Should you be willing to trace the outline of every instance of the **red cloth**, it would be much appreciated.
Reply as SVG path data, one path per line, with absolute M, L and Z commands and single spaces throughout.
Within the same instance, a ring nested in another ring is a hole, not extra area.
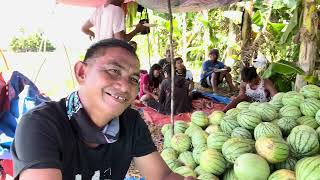
M 214 102 L 210 100 L 205 98 L 200 98 L 202 99 L 193 100 L 192 103 L 193 111 L 203 111 L 207 113 L 208 115 L 212 113 L 214 111 L 222 110 L 225 106 L 224 104 L 214 103 Z M 167 124 L 171 122 L 170 115 L 165 115 L 160 113 L 149 107 L 141 107 L 143 110 L 144 115 L 144 119 L 153 123 L 157 125 L 162 125 Z M 181 120 L 186 122 L 190 122 L 191 120 L 191 113 L 180 113 L 182 114 L 175 115 L 175 120 Z
M 12 160 L 6 159 L 2 160 L 1 161 L 1 166 L 3 167 L 5 174 L 7 174 L 11 176 L 13 176 L 13 164 Z

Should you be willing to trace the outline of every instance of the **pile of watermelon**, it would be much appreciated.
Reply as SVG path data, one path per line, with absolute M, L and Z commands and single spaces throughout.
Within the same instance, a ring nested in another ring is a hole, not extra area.
M 182 121 L 176 121 L 174 125 L 174 136 L 172 133 L 172 125 L 168 124 L 164 125 L 161 130 L 164 137 L 164 148 L 161 155 L 164 160 L 173 171 L 184 176 L 191 176 L 196 177 L 201 180 L 277 180 L 320 180 L 320 150 L 319 146 L 320 134 L 320 87 L 313 85 L 307 85 L 302 88 L 300 92 L 291 91 L 286 93 L 281 92 L 275 95 L 270 102 L 264 103 L 255 102 L 251 103 L 247 102 L 240 102 L 237 107 L 226 112 L 216 111 L 209 115 L 200 111 L 192 112 L 191 123 L 186 123 Z

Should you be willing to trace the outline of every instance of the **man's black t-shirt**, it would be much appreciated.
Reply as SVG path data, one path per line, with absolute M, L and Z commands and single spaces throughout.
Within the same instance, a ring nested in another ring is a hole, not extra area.
M 11 149 L 13 157 L 14 167 L 14 174 L 16 178 L 23 170 L 30 169 L 36 169 L 53 168 L 60 169 L 64 180 L 97 180 L 102 179 L 123 180 L 130 165 L 132 158 L 146 155 L 156 151 L 156 149 L 147 126 L 137 111 L 129 108 L 119 117 L 120 123 L 120 132 L 119 139 L 114 143 L 101 145 L 96 148 L 90 148 L 77 136 L 78 130 L 76 124 L 69 120 L 66 113 L 65 98 L 57 102 L 48 102 L 30 111 L 23 116 L 17 128 L 14 142 Z

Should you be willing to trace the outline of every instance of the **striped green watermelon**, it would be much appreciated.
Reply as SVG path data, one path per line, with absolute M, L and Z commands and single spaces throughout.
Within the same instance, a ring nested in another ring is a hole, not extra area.
M 248 109 L 250 105 L 250 102 L 243 101 L 239 103 L 238 103 L 236 107 L 237 109 L 241 110 Z
M 319 141 L 320 139 L 320 128 L 319 126 L 316 130 L 316 131 L 318 135 Z
M 236 176 L 238 180 L 267 180 L 270 174 L 270 168 L 266 160 L 261 157 L 261 156 L 254 154 L 250 153 L 246 153 L 237 158 L 234 165 L 234 171 Z
M 221 122 L 220 125 L 220 127 L 222 131 L 230 136 L 233 130 L 234 128 L 235 130 L 235 128 L 240 126 L 238 122 L 234 116 L 225 116 Z
M 213 125 L 220 125 L 220 123 L 222 119 L 225 115 L 225 113 L 221 111 L 214 111 L 208 116 L 209 120 L 209 123 Z
M 178 133 L 180 134 L 176 134 L 172 137 L 171 142 L 171 147 L 175 150 L 181 153 L 182 152 L 188 151 L 190 149 L 191 145 L 191 140 L 186 134 Z
M 275 107 L 276 111 L 279 111 L 283 106 L 282 102 L 280 101 L 272 100 L 267 103 L 270 104 L 274 109 Z
M 178 155 L 176 151 L 172 148 L 165 148 L 161 153 L 161 158 L 162 156 L 163 160 L 167 162 L 168 161 L 173 160 L 178 158 Z
M 281 130 L 278 126 L 273 124 L 269 122 L 261 122 L 254 130 L 254 136 L 256 140 L 257 140 L 262 137 L 280 137 L 281 139 L 282 135 Z
M 164 135 L 164 142 L 163 147 L 166 148 L 170 148 L 171 146 L 171 140 L 173 136 L 172 133 L 172 131 L 168 130 L 167 130 Z
M 279 92 L 273 96 L 271 100 L 274 101 L 282 101 L 282 97 L 283 97 L 285 93 L 283 92 Z
M 320 157 L 319 155 L 317 156 L 304 158 L 298 161 L 296 167 L 296 179 L 299 180 L 316 180 L 320 179 Z
M 182 166 L 182 163 L 177 159 L 172 160 L 166 161 L 166 163 L 171 170 L 174 171 L 176 170 L 174 169 L 178 169 L 177 168 Z
M 254 141 L 250 139 L 243 139 L 235 138 L 231 138 L 224 143 L 222 147 L 222 152 L 225 158 L 228 162 L 234 163 L 237 158 L 241 155 L 247 153 L 254 152 L 255 148 L 254 145 Z
M 260 107 L 257 109 L 262 119 L 262 121 L 267 121 L 269 122 L 277 118 L 278 116 L 277 109 L 275 108 L 271 105 L 267 103 L 262 103 L 258 106 Z
M 288 158 L 289 154 L 289 147 L 287 143 L 281 138 L 277 137 L 276 138 L 272 137 L 273 138 L 267 137 L 261 137 L 256 141 L 255 146 L 258 154 L 267 160 L 268 162 L 273 163 L 278 163 L 283 162 Z
M 201 153 L 208 149 L 206 146 L 201 146 L 203 147 L 195 147 L 192 152 L 192 155 L 194 160 L 198 165 L 200 162 Z
M 238 114 L 237 119 L 240 126 L 245 128 L 249 130 L 253 130 L 256 126 L 262 122 L 260 114 L 257 113 L 251 110 L 243 110 Z
M 228 110 L 226 113 L 227 116 L 231 115 L 232 116 L 237 116 L 239 114 L 240 110 L 241 109 L 235 108 L 231 108 L 233 109 Z
M 315 116 L 316 123 L 317 122 L 320 126 L 320 110 L 318 110 Z
M 207 172 L 203 170 L 200 166 L 198 166 L 193 170 L 195 171 L 197 175 L 206 174 Z
M 298 124 L 293 117 L 283 117 L 278 120 L 278 125 L 281 130 L 283 135 L 288 136 L 293 128 L 299 125 Z
M 284 106 L 288 105 L 295 106 L 299 107 L 303 100 L 304 100 L 304 96 L 301 94 L 295 91 L 290 91 L 286 93 L 282 96 L 282 103 Z
M 209 134 L 211 134 L 217 132 L 222 132 L 222 131 L 219 125 L 210 125 L 204 130 Z
M 254 102 L 250 104 L 248 109 L 252 111 L 257 112 L 259 108 L 259 105 L 262 103 L 258 102 Z
M 318 126 L 319 128 L 319 126 L 314 117 L 310 116 L 303 116 L 301 117 L 296 120 L 299 125 L 306 125 L 314 129 L 316 129 Z
M 280 116 L 283 117 L 290 117 L 294 119 L 296 119 L 300 117 L 302 116 L 300 115 L 302 115 L 300 110 L 298 106 L 288 105 L 286 105 L 282 107 L 279 111 Z
M 207 139 L 208 135 L 205 131 L 201 130 L 198 130 L 194 132 L 192 137 L 191 138 L 193 147 L 197 147 L 206 146 L 207 142 Z
M 203 174 L 197 177 L 198 180 L 219 180 L 219 178 L 214 175 L 210 173 L 207 173 Z
M 317 135 L 313 129 L 307 126 L 300 125 L 300 126 L 295 127 L 291 132 L 287 139 L 289 146 L 293 156 L 299 158 L 313 155 L 317 153 L 319 149 L 319 140 Z
M 252 139 L 252 135 L 251 135 L 250 131 L 249 131 L 246 129 L 242 127 L 238 127 L 234 129 L 233 130 L 231 134 L 231 137 L 234 138 L 239 138 L 248 139 Z
M 306 97 L 307 98 L 319 98 L 320 87 L 319 87 L 315 85 L 307 85 L 303 86 L 300 90 L 300 93 Z
M 209 121 L 208 117 L 206 113 L 202 111 L 196 111 L 192 113 L 191 116 L 191 122 L 192 122 L 197 125 L 203 128 L 204 127 L 208 126 L 209 122 Z
M 176 168 L 174 171 L 175 173 L 180 174 L 180 175 L 185 177 L 189 176 L 196 177 L 196 174 L 193 170 L 193 169 L 188 166 L 183 166 Z
M 278 126 L 279 119 L 273 119 L 275 120 L 271 121 L 271 123 Z
M 297 179 L 295 177 L 295 172 L 287 169 L 280 169 L 282 170 L 278 170 L 274 172 L 269 176 L 268 180 L 293 180 Z
M 282 169 L 286 169 L 294 171 L 295 169 L 295 168 L 297 161 L 295 158 L 289 156 L 286 160 L 286 161 L 274 164 L 274 168 L 277 170 Z
M 202 130 L 202 128 L 195 124 L 191 122 L 188 128 L 186 129 L 185 134 L 186 134 L 190 137 L 192 137 L 193 133 L 197 131 L 198 130 Z
M 216 150 L 212 149 L 208 149 L 201 154 L 200 161 L 200 167 L 205 171 L 211 173 L 215 175 L 220 175 L 225 171 L 227 162 L 226 161 L 221 153 Z
M 210 134 L 207 139 L 207 144 L 208 148 L 215 149 L 219 151 L 221 151 L 222 147 L 222 146 L 230 137 L 229 135 L 223 132 L 218 132 L 216 133 Z
M 174 127 L 174 132 L 175 134 L 180 133 L 184 133 L 185 131 L 189 126 L 187 123 L 181 120 L 177 120 L 176 122 L 175 120 Z
M 166 135 L 165 134 L 168 130 L 172 129 L 172 124 L 166 124 L 162 126 L 161 131 L 162 135 Z
M 235 175 L 233 167 L 229 169 L 223 174 L 223 176 L 222 180 L 237 180 L 236 176 Z
M 178 160 L 183 164 L 186 166 L 188 166 L 192 168 L 193 170 L 197 165 L 194 159 L 193 160 L 192 152 L 188 151 L 184 151 L 186 152 L 183 152 L 179 155 Z
M 304 100 L 300 105 L 300 109 L 302 114 L 306 116 L 310 116 L 314 117 L 319 109 L 320 109 L 320 100 L 313 98 L 308 98 Z

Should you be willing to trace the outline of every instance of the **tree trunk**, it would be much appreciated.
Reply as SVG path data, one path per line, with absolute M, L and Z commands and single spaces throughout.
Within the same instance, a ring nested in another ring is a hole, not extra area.
M 304 0 L 303 3 L 303 20 L 302 27 L 300 30 L 300 40 L 301 42 L 299 58 L 299 66 L 305 71 L 305 75 L 312 75 L 315 68 L 316 57 L 317 53 L 317 40 L 316 36 L 318 28 L 318 23 L 316 11 L 316 2 L 313 0 Z M 297 75 L 295 85 L 295 90 L 299 91 L 306 83 L 303 79 L 303 75 Z
M 205 48 L 204 57 L 207 57 L 209 53 L 210 50 L 207 48 L 209 48 L 211 44 L 210 37 L 210 33 L 208 28 L 203 28 L 204 32 L 203 39 L 204 46 Z M 205 21 L 209 21 L 209 11 L 207 10 L 205 10 L 201 13 L 203 14 L 203 18 Z
M 181 55 L 182 55 L 182 59 L 186 62 L 187 62 L 187 50 L 188 46 L 187 35 L 187 17 L 186 13 L 183 13 L 182 18 L 183 18 L 182 31 L 182 50 L 183 48 Z

